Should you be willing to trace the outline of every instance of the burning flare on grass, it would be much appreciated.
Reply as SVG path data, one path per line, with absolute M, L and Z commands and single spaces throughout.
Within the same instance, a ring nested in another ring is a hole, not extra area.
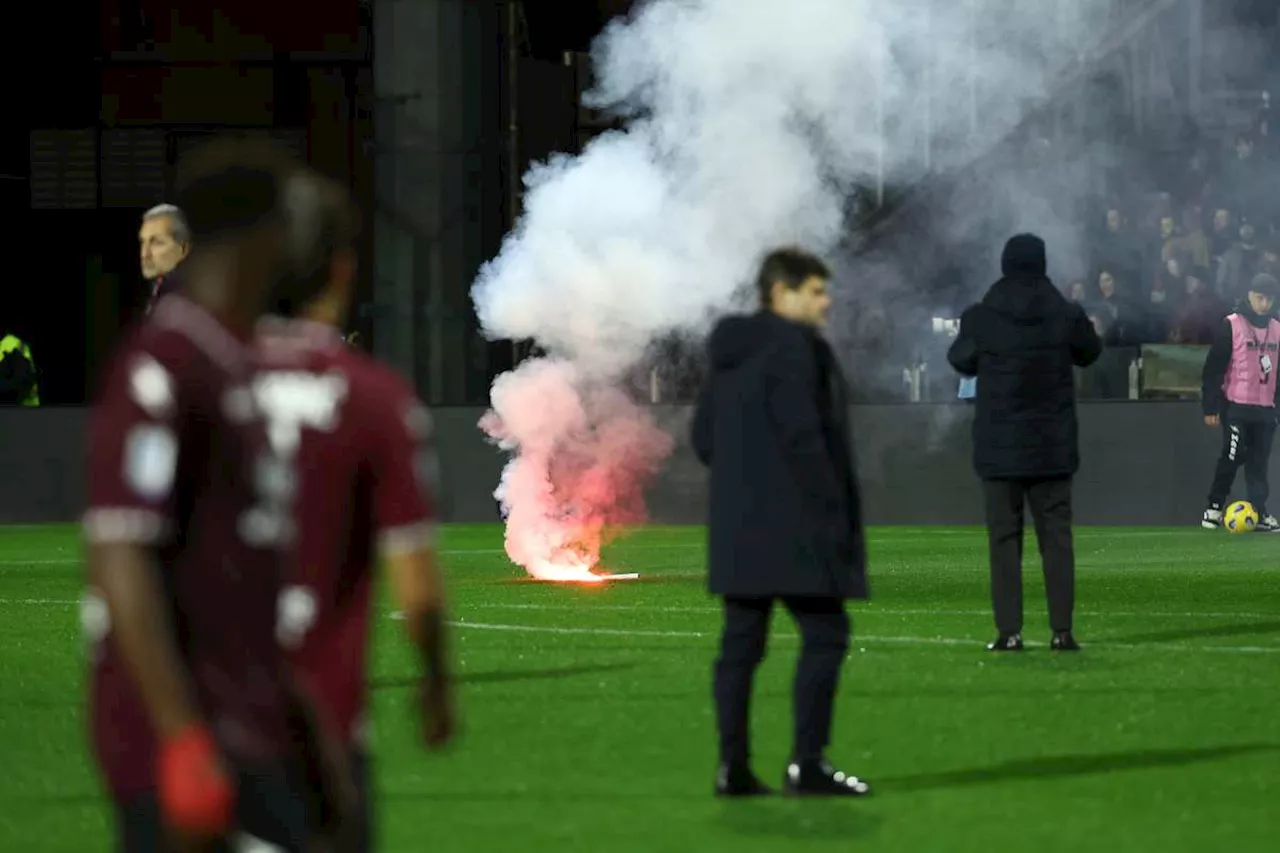
M 492 389 L 492 408 L 481 421 L 481 428 L 503 449 L 513 453 L 495 495 L 502 503 L 506 517 L 506 550 L 511 559 L 541 581 L 597 582 L 607 578 L 592 571 L 599 563 L 601 547 L 623 526 L 642 523 L 646 518 L 642 491 L 672 447 L 672 440 L 620 389 L 586 375 L 568 361 L 537 358 L 498 378 Z

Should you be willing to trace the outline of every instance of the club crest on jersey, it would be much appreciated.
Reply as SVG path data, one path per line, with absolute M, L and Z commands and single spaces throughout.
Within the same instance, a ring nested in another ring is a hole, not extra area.
M 274 450 L 279 453 L 290 454 L 296 452 L 303 427 L 328 432 L 336 426 L 339 407 L 346 398 L 347 382 L 342 374 L 335 372 L 323 375 L 292 371 L 268 371 L 260 374 L 254 379 L 253 397 L 266 422 L 268 437 Z

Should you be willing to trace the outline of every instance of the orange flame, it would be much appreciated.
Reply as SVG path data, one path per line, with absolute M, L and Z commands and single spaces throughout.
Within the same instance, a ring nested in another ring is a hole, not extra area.
M 559 565 L 549 562 L 539 561 L 527 568 L 531 576 L 541 581 L 571 583 L 575 582 L 598 583 L 605 581 L 607 576 L 598 575 L 592 572 L 590 567 L 570 565 Z
M 598 560 L 598 546 L 593 553 L 585 549 L 564 548 L 548 559 L 533 560 L 526 569 L 530 575 L 539 580 L 555 582 L 600 582 L 604 578 L 592 572 Z

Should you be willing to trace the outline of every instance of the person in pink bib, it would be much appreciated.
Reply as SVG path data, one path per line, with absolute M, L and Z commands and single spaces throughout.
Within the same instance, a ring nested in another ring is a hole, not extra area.
M 1278 383 L 1275 374 L 1280 362 L 1280 322 L 1272 313 L 1280 284 L 1272 275 L 1262 273 L 1253 277 L 1246 296 L 1235 312 L 1227 316 L 1216 333 L 1204 366 L 1202 399 L 1205 424 L 1222 427 L 1223 443 L 1202 520 L 1202 528 L 1215 529 L 1222 525 L 1223 508 L 1239 467 L 1244 465 L 1248 498 L 1255 508 L 1260 519 L 1256 529 L 1261 532 L 1280 532 L 1280 521 L 1266 509 L 1269 495 L 1268 464 L 1277 424 Z

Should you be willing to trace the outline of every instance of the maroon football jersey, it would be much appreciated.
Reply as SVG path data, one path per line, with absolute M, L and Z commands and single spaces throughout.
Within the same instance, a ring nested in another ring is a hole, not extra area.
M 301 682 L 307 685 L 337 734 L 359 742 L 366 701 L 366 659 L 376 552 L 415 550 L 428 543 L 432 534 L 436 460 L 432 446 L 430 417 L 407 382 L 389 368 L 347 346 L 333 328 L 303 321 L 264 321 L 259 338 L 261 364 L 254 394 L 277 452 L 291 457 L 300 479 L 296 502 L 296 538 L 288 585 L 280 601 L 281 640 L 288 649 Z
M 198 706 L 231 760 L 255 764 L 277 758 L 290 749 L 285 661 L 276 640 L 276 617 L 281 578 L 281 546 L 290 529 L 290 474 L 269 451 L 250 394 L 252 351 L 201 308 L 181 296 L 170 296 L 116 349 L 90 420 L 88 508 L 84 520 L 85 539 L 95 543 L 130 542 L 151 546 L 156 556 L 179 652 L 189 672 Z M 154 733 L 128 670 L 114 643 L 104 602 L 90 589 L 84 603 L 85 626 L 92 642 L 91 711 L 93 742 L 110 789 L 118 796 L 148 790 L 153 784 Z

